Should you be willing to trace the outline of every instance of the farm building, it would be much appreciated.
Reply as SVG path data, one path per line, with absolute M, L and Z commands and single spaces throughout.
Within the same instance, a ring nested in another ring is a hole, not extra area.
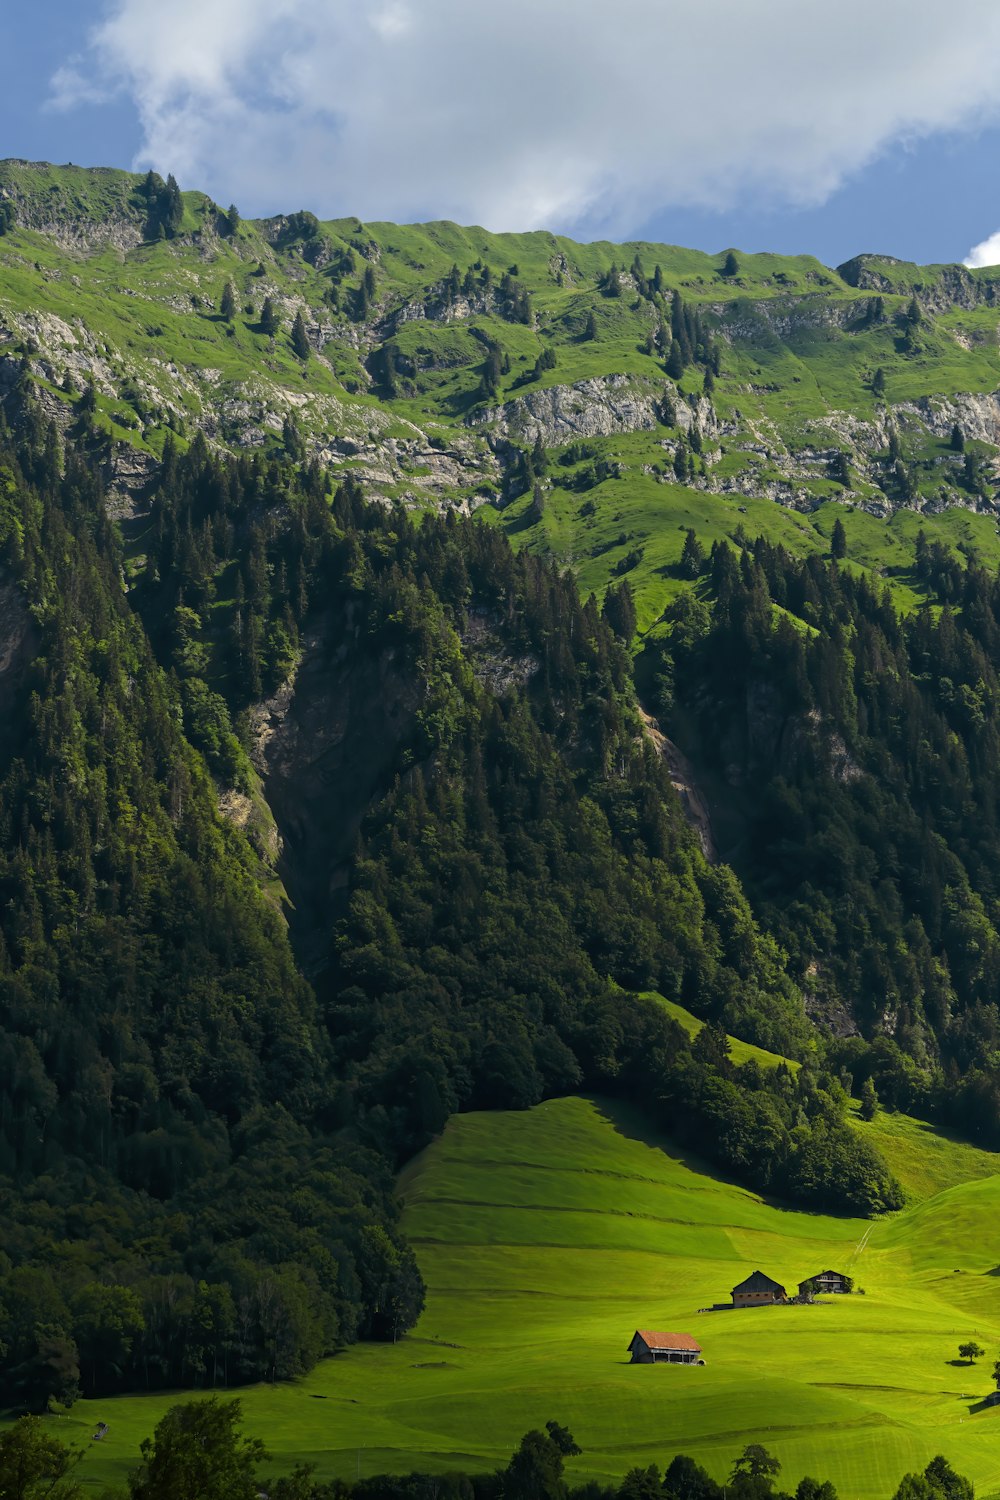
M 804 1296 L 811 1292 L 816 1294 L 833 1293 L 843 1294 L 850 1293 L 853 1289 L 853 1280 L 847 1275 L 830 1270 L 826 1270 L 811 1277 L 804 1281 L 799 1283 L 799 1294 Z
M 637 1330 L 628 1346 L 632 1363 L 650 1363 L 663 1362 L 693 1364 L 698 1363 L 702 1349 L 691 1336 L 684 1333 Z
M 785 1302 L 787 1298 L 786 1290 L 782 1285 L 759 1270 L 755 1270 L 751 1275 L 732 1289 L 733 1307 L 757 1306 Z

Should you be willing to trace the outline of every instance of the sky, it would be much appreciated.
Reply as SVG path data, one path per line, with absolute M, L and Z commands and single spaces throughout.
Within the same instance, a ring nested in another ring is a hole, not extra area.
M 832 266 L 864 250 L 920 261 L 1000 262 L 1000 4 L 987 0 L 853 0 L 605 0 L 240 0 L 37 0 L 31 7 L 8 0 L 4 8 L 4 86 L 0 93 L 0 155 L 174 172 L 183 187 L 199 187 L 249 217 L 307 207 L 320 215 L 408 221 L 447 218 L 503 231 L 545 227 L 582 238 L 646 238 L 703 248 L 809 252 Z

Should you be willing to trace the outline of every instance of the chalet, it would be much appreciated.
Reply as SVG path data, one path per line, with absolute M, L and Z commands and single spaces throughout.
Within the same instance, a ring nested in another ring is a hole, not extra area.
M 853 1279 L 846 1275 L 831 1270 L 827 1270 L 799 1283 L 799 1296 L 805 1296 L 811 1292 L 815 1294 L 843 1294 L 850 1293 L 853 1289 Z
M 628 1348 L 632 1363 L 650 1363 L 663 1362 L 689 1364 L 699 1363 L 702 1349 L 691 1336 L 684 1333 L 637 1330 Z
M 743 1307 L 765 1305 L 785 1302 L 787 1298 L 786 1290 L 782 1285 L 759 1270 L 755 1270 L 753 1274 L 732 1289 L 733 1307 Z

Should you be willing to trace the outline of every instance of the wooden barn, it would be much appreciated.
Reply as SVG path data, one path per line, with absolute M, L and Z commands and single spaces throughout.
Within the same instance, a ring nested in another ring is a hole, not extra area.
M 691 1336 L 684 1333 L 637 1330 L 628 1347 L 632 1363 L 650 1363 L 663 1362 L 687 1364 L 699 1363 L 701 1348 Z
M 811 1292 L 815 1294 L 846 1294 L 853 1291 L 853 1280 L 845 1274 L 830 1270 L 826 1270 L 811 1277 L 804 1281 L 799 1283 L 799 1295 L 804 1296 Z
M 759 1270 L 755 1270 L 749 1277 L 732 1289 L 732 1298 L 734 1307 L 756 1306 L 782 1303 L 787 1300 L 787 1293 L 783 1286 Z

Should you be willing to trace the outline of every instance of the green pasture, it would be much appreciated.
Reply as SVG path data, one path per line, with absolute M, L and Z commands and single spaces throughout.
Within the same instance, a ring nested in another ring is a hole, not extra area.
M 988 1366 L 1000 1351 L 1000 1182 L 992 1155 L 947 1139 L 918 1122 L 884 1115 L 866 1126 L 911 1188 L 948 1185 L 896 1217 L 874 1222 L 823 1217 L 771 1204 L 714 1176 L 698 1160 L 650 1138 L 629 1110 L 590 1099 L 551 1100 L 528 1112 L 461 1115 L 401 1176 L 404 1219 L 428 1284 L 428 1305 L 416 1331 L 395 1346 L 355 1346 L 295 1384 L 242 1391 L 247 1427 L 263 1438 L 281 1469 L 305 1457 L 325 1475 L 500 1465 L 523 1432 L 553 1417 L 569 1425 L 585 1451 L 571 1465 L 575 1477 L 618 1477 L 634 1463 L 663 1463 L 679 1450 L 689 1452 L 721 1478 L 746 1442 L 759 1439 L 780 1458 L 790 1485 L 805 1473 L 831 1477 L 844 1498 L 889 1497 L 902 1475 L 941 1451 L 986 1494 L 1000 1489 L 1000 1411 L 976 1408 L 991 1386 Z M 82 1476 L 93 1491 L 125 1474 L 145 1436 L 177 1395 L 80 1402 L 51 1426 L 88 1447 Z M 828 1267 L 849 1272 L 865 1294 L 823 1300 L 813 1306 L 706 1312 L 757 1266 L 793 1289 L 798 1281 Z M 705 1367 L 631 1367 L 625 1349 L 637 1326 L 691 1332 L 704 1347 Z M 988 1359 L 971 1368 L 957 1362 L 957 1345 L 969 1337 L 987 1346 Z M 111 1424 L 103 1443 L 88 1441 L 99 1419 Z

